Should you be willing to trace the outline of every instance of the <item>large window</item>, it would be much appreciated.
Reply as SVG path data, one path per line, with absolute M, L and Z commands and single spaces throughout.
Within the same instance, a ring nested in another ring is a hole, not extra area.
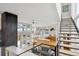
M 69 5 L 66 5 L 62 6 L 63 10 L 62 8 L 62 12 L 68 12 L 69 10 Z
M 23 24 L 18 24 L 18 32 L 24 31 L 23 30 Z
M 17 28 L 18 32 L 18 47 L 21 47 L 28 44 L 31 40 L 31 24 L 19 23 L 18 24 L 18 30 Z

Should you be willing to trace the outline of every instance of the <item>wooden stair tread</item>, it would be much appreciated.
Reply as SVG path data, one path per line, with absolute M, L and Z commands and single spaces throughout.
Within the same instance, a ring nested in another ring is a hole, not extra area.
M 79 35 L 79 33 L 59 33 L 62 34 L 66 34 L 75 35 Z
M 60 30 L 63 32 L 78 32 L 75 30 Z
M 71 22 L 69 23 L 61 22 L 61 24 L 74 24 Z
M 62 27 L 74 27 L 76 26 L 70 26 L 66 25 L 66 26 L 63 24 L 62 26 L 60 25 Z
M 60 24 L 67 25 L 75 25 L 72 23 L 62 23 Z
M 61 31 L 61 33 L 78 33 L 75 31 Z
M 75 24 L 72 23 L 60 23 L 62 24 L 73 25 Z
M 68 28 L 70 29 L 66 28 L 68 29 L 64 28 L 61 28 L 61 30 L 76 30 L 76 28 L 72 29 Z
M 73 49 L 79 50 L 79 47 L 71 45 L 65 44 L 60 44 L 61 47 L 67 47 Z
M 74 27 L 59 27 L 62 29 L 77 29 Z
M 75 43 L 79 44 L 79 42 L 78 41 L 66 40 L 62 40 L 60 39 L 61 42 L 64 42 Z
M 79 39 L 79 37 L 67 36 L 58 36 L 61 38 L 68 38 Z
M 76 31 L 76 29 L 61 29 L 62 32 L 62 30 L 65 31 Z
M 71 22 L 69 23 L 65 22 L 67 23 L 63 22 L 61 24 L 73 25 L 75 25 Z
M 73 27 L 67 27 L 64 26 L 60 28 L 75 28 L 75 26 Z
M 77 29 L 75 28 L 60 28 L 63 29 Z
M 74 56 L 78 56 L 79 54 L 71 51 L 60 49 L 59 52 L 67 55 Z
M 70 26 L 72 25 L 63 25 L 60 27 L 76 27 L 74 25 Z
M 75 28 L 60 28 L 63 29 L 77 29 Z

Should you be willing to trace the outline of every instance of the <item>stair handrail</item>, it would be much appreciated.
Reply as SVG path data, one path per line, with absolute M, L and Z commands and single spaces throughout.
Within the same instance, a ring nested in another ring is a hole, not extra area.
M 74 19 L 71 18 L 72 21 L 76 29 L 77 33 L 79 33 L 78 27 L 77 26 L 74 20 Z

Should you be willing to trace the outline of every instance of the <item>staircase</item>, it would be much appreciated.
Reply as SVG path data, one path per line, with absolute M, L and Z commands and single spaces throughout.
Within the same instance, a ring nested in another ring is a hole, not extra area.
M 60 33 L 58 47 L 59 45 L 59 56 L 79 56 L 79 33 L 77 31 L 73 21 L 71 18 L 66 18 L 68 19 L 63 19 L 61 20 L 60 29 Z

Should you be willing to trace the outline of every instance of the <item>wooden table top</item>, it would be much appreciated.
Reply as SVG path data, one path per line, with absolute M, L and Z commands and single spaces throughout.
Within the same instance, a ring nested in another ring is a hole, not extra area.
M 56 47 L 57 45 L 57 41 L 54 40 L 50 41 L 50 39 L 39 38 L 34 40 L 34 45 L 39 45 L 40 44 L 47 45 L 51 47 Z

